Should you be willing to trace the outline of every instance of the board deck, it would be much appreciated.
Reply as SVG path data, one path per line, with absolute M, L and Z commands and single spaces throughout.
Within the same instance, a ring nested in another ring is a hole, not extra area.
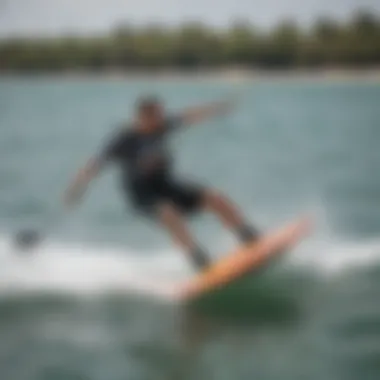
M 309 218 L 299 218 L 297 220 L 267 234 L 257 242 L 239 248 L 235 251 L 217 262 L 203 273 L 201 273 L 183 285 L 179 290 L 179 298 L 183 301 L 189 301 L 228 284 L 249 272 L 257 269 L 271 258 L 279 254 L 292 247 L 311 231 L 312 224 Z

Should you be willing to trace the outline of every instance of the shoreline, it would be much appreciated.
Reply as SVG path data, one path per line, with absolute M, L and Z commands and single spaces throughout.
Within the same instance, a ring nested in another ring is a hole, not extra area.
M 143 81 L 147 80 L 156 81 L 183 82 L 213 82 L 237 84 L 264 82 L 281 82 L 285 81 L 310 82 L 327 82 L 368 81 L 376 83 L 380 83 L 380 67 L 375 68 L 361 69 L 331 68 L 319 69 L 260 70 L 255 69 L 233 68 L 206 70 L 201 70 L 189 72 L 172 70 L 163 70 L 155 72 L 151 71 L 127 71 L 115 69 L 99 71 L 81 70 L 71 70 L 59 72 L 22 72 L 14 71 L 0 72 L 0 80 L 27 78 L 33 79 L 72 80 L 97 80 L 122 81 Z

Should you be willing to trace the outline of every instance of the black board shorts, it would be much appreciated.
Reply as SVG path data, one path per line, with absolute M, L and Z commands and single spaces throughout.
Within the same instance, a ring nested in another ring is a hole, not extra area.
M 140 212 L 149 216 L 156 216 L 157 208 L 160 204 L 166 203 L 170 203 L 177 207 L 180 212 L 187 213 L 191 213 L 198 210 L 201 206 L 204 196 L 204 188 L 198 185 L 182 181 L 169 177 L 161 177 L 155 179 L 134 184 L 128 187 L 128 192 L 131 197 L 132 203 L 136 211 Z

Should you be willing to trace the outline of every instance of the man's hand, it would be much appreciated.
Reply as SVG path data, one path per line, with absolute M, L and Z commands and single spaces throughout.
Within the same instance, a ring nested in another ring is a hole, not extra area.
M 66 191 L 63 198 L 63 203 L 66 208 L 71 208 L 75 206 L 79 201 L 82 197 L 84 193 L 84 187 L 76 183 L 74 183 L 70 185 L 70 186 Z
M 182 120 L 185 124 L 191 124 L 198 123 L 213 117 L 230 112 L 231 112 L 236 105 L 238 101 L 239 97 L 235 96 L 227 100 L 217 102 L 205 105 L 186 110 L 181 116 Z

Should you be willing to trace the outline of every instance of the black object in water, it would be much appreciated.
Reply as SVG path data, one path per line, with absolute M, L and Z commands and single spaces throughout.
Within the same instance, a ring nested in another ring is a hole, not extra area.
M 41 236 L 38 231 L 34 230 L 24 230 L 17 233 L 14 240 L 17 247 L 23 249 L 31 249 L 33 248 L 40 243 L 41 239 Z

